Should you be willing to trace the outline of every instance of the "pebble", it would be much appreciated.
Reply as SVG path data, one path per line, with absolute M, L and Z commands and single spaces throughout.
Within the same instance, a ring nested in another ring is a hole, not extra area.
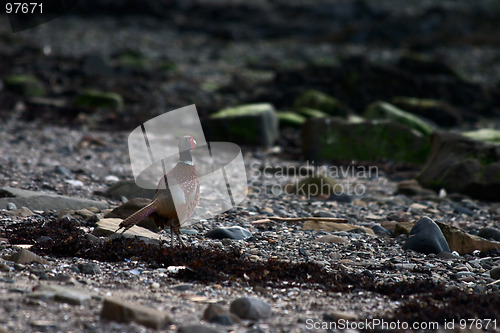
M 11 211 L 12 210 L 16 210 L 17 208 L 17 207 L 14 203 L 10 202 L 7 205 L 7 210 Z
M 259 298 L 251 297 L 243 297 L 235 300 L 231 303 L 230 307 L 230 311 L 236 315 L 240 318 L 245 319 L 256 320 L 269 318 L 271 314 L 271 306 L 267 303 Z
M 223 227 L 214 229 L 206 233 L 206 237 L 213 239 L 226 239 L 226 238 L 238 240 L 243 240 L 251 237 L 252 235 L 249 231 L 241 227 L 237 226 L 233 226 L 231 227 Z
M 450 252 L 448 244 L 438 225 L 428 217 L 423 217 L 414 225 L 409 234 L 409 239 L 404 243 L 403 249 L 408 250 L 413 250 L 421 253 L 428 254 L 432 253 L 437 254 L 444 251 Z

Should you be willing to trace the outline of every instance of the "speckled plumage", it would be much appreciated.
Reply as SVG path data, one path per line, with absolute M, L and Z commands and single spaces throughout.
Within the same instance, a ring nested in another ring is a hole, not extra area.
M 192 162 L 190 150 L 194 149 L 195 143 L 194 139 L 190 136 L 185 136 L 179 141 L 180 160 L 173 169 L 168 172 L 160 181 L 154 197 L 151 203 L 136 212 L 120 223 L 119 227 L 117 231 L 123 228 L 122 233 L 124 232 L 148 216 L 152 217 L 157 227 L 163 229 L 170 226 L 171 232 L 171 244 L 173 245 L 174 233 L 178 238 L 180 242 L 184 247 L 179 230 L 181 225 L 190 218 L 194 211 L 199 200 L 200 192 L 200 187 L 199 178 L 195 168 Z

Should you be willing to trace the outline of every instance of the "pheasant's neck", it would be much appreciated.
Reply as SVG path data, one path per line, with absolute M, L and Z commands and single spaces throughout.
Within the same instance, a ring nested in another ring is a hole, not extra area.
M 179 162 L 185 164 L 189 165 L 193 165 L 192 156 L 190 150 L 184 150 L 179 153 Z

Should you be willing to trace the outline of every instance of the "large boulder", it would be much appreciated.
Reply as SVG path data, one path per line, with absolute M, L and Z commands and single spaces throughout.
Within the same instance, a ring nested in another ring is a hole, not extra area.
M 259 104 L 251 104 L 228 108 L 218 111 L 210 116 L 209 136 L 212 141 L 228 141 L 243 145 L 262 146 L 271 146 L 279 135 L 278 125 L 278 121 L 274 107 L 270 104 L 264 103 Z
M 370 121 L 363 121 L 358 119 L 354 121 L 345 120 L 340 118 L 310 118 L 304 125 L 302 134 L 303 152 L 306 159 L 317 161 L 342 160 L 379 160 L 383 158 L 399 161 L 421 164 L 425 162 L 429 149 L 429 140 L 425 135 L 402 124 L 390 120 Z
M 435 129 L 430 123 L 419 117 L 415 115 L 400 109 L 393 105 L 389 103 L 381 101 L 377 101 L 369 105 L 363 114 L 364 117 L 370 119 L 389 119 L 407 126 L 412 129 L 416 130 L 427 136 L 431 134 Z
M 417 179 L 423 186 L 437 190 L 443 188 L 450 192 L 457 192 L 465 194 L 478 199 L 496 201 L 500 201 L 500 145 L 491 144 L 471 139 L 456 133 L 451 132 L 437 131 L 431 137 L 431 149 L 427 161 Z

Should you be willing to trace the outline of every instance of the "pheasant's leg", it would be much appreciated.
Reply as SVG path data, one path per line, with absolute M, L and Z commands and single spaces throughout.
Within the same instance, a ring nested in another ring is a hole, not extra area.
M 182 247 L 186 247 L 186 246 L 183 241 L 181 237 L 179 229 L 177 229 L 176 232 L 176 234 Z

